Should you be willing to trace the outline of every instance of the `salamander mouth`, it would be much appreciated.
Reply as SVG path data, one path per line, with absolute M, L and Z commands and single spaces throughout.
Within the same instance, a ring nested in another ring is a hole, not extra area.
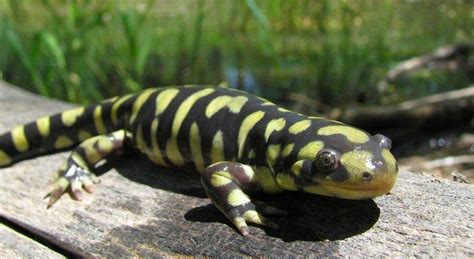
M 385 195 L 393 188 L 395 181 L 386 181 L 378 183 L 362 184 L 355 185 L 343 184 L 336 184 L 329 182 L 313 180 L 310 181 L 315 185 L 310 185 L 303 187 L 303 191 L 317 194 L 322 195 L 347 199 L 367 199 Z

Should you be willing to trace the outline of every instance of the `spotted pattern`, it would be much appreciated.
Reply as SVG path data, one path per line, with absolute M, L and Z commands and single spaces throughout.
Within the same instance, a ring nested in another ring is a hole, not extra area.
M 204 160 L 202 152 L 201 143 L 201 139 L 198 126 L 197 123 L 193 123 L 190 130 L 190 136 L 189 136 L 191 152 L 196 169 L 198 172 L 202 172 L 204 169 Z
M 102 106 L 98 105 L 100 106 L 95 107 L 93 116 L 94 120 L 94 123 L 96 131 L 100 134 L 102 134 L 106 133 L 107 130 L 102 117 Z
M 266 156 L 268 163 L 271 165 L 275 164 L 276 161 L 279 156 L 280 156 L 281 146 L 280 144 L 272 144 L 267 147 Z
M 228 195 L 227 201 L 229 205 L 233 206 L 237 206 L 245 204 L 250 202 L 250 200 L 248 196 L 241 190 L 239 189 L 234 189 L 236 190 L 232 190 Z
M 133 124 L 140 110 L 145 103 L 151 95 L 157 91 L 157 89 L 147 89 L 141 94 L 136 99 L 133 104 L 131 115 L 130 119 L 129 124 Z
M 349 126 L 335 125 L 330 125 L 332 126 L 328 126 L 320 128 L 317 133 L 319 135 L 324 135 L 326 136 L 339 134 L 345 136 L 350 142 L 359 144 L 367 142 L 369 140 L 369 136 L 364 132 L 358 129 Z
M 54 144 L 54 147 L 57 149 L 62 149 L 67 148 L 73 145 L 74 144 L 72 140 L 68 137 L 63 135 L 60 135 L 56 140 Z
M 281 187 L 287 190 L 291 190 L 295 191 L 299 189 L 298 188 L 295 183 L 294 177 L 290 175 L 286 174 L 279 174 L 276 176 L 276 180 Z
M 255 125 L 258 122 L 262 119 L 265 113 L 262 111 L 257 111 L 247 116 L 242 122 L 239 130 L 237 143 L 238 141 L 238 158 L 242 157 L 242 152 L 243 154 L 245 142 L 250 131 Z
M 10 156 L 3 151 L 0 150 L 0 166 L 4 166 L 10 164 L 11 162 L 12 161 Z
M 321 151 L 324 147 L 324 143 L 321 141 L 313 141 L 308 143 L 299 150 L 298 157 L 304 159 L 314 159 L 320 150 Z
M 223 133 L 220 129 L 219 131 L 217 131 L 213 138 L 212 143 L 211 152 L 210 157 L 211 155 L 211 162 L 214 163 L 221 161 L 224 161 L 225 157 L 224 150 L 224 142 Z
M 147 150 L 147 154 L 149 158 L 149 159 L 156 163 L 156 164 L 164 166 L 167 166 L 167 163 L 165 162 L 163 157 L 157 140 L 158 130 L 159 120 L 155 119 L 152 123 L 151 128 L 151 140 L 152 146 L 151 155 Z
M 80 189 L 93 187 L 92 169 L 112 153 L 133 149 L 143 152 L 152 162 L 160 165 L 177 167 L 184 170 L 200 172 L 202 182 L 207 194 L 219 210 L 223 212 L 244 235 L 248 234 L 247 223 L 251 222 L 263 225 L 274 226 L 269 220 L 262 216 L 247 194 L 259 191 L 273 193 L 302 190 L 306 192 L 351 199 L 369 198 L 384 194 L 393 187 L 397 171 L 396 160 L 390 152 L 390 140 L 380 135 L 371 136 L 361 130 L 333 121 L 317 117 L 309 117 L 281 108 L 266 100 L 235 90 L 208 87 L 187 86 L 179 88 L 174 87 L 146 90 L 139 94 L 132 94 L 107 100 L 95 105 L 68 110 L 62 113 L 42 118 L 34 122 L 16 128 L 0 136 L 0 167 L 4 167 L 37 154 L 76 146 L 67 162 L 60 169 L 49 204 L 54 203 L 69 187 L 76 198 L 80 197 Z M 324 149 L 332 149 L 340 163 L 330 172 L 321 172 L 315 161 L 319 152 Z
M 165 110 L 170 104 L 179 92 L 179 90 L 177 89 L 166 89 L 159 94 L 156 99 L 156 110 L 155 114 L 158 115 L 164 112 Z
M 298 134 L 308 129 L 311 125 L 311 121 L 309 120 L 303 120 L 298 122 L 297 122 L 290 127 L 289 126 L 289 130 L 288 128 L 289 133 L 294 134 Z
M 195 102 L 199 99 L 207 95 L 211 94 L 214 90 L 209 88 L 206 88 L 195 93 L 191 95 L 183 101 L 176 111 L 174 119 L 172 125 L 171 136 L 167 143 L 166 152 L 168 157 L 174 165 L 179 166 L 184 165 L 184 160 L 178 146 L 178 140 L 177 136 L 180 128 L 190 109 Z
M 280 131 L 285 127 L 286 123 L 285 119 L 284 118 L 280 118 L 278 119 L 274 119 L 269 122 L 266 127 L 264 137 L 267 142 L 271 134 L 275 131 Z
M 284 157 L 288 157 L 290 155 L 294 148 L 294 144 L 292 143 L 288 144 L 284 147 L 284 148 L 281 155 Z
M 20 126 L 15 128 L 11 131 L 12 138 L 16 149 L 16 150 L 20 152 L 24 152 L 28 150 L 29 148 L 29 143 L 25 134 L 25 130 L 24 126 Z
M 224 96 L 220 96 L 212 100 L 207 107 L 205 113 L 208 119 L 209 118 L 210 118 L 216 113 L 227 106 L 228 104 L 233 98 L 229 96 L 225 95 Z
M 83 130 L 80 130 L 78 134 L 78 137 L 81 142 L 86 140 L 92 137 L 93 137 L 91 133 L 87 131 Z
M 128 100 L 132 98 L 133 96 L 134 95 L 130 94 L 128 95 L 127 95 L 118 99 L 118 100 L 114 102 L 111 111 L 111 120 L 114 125 L 118 125 L 118 111 L 121 106 Z
M 42 137 L 47 137 L 49 136 L 50 128 L 50 118 L 48 117 L 44 117 L 39 119 L 35 122 L 37 128 L 39 132 Z
M 79 118 L 84 112 L 84 107 L 80 107 L 78 108 L 72 109 L 64 112 L 61 114 L 62 122 L 65 126 L 69 127 L 73 126 L 76 122 L 77 118 Z
M 232 101 L 228 103 L 228 105 L 229 111 L 235 114 L 238 114 L 241 110 L 244 105 L 249 101 L 248 97 L 242 96 L 236 96 L 238 97 L 234 97 Z

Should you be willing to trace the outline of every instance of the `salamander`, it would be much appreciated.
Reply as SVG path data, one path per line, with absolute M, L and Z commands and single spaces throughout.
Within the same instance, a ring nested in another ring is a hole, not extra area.
M 287 191 L 298 191 L 347 199 L 366 199 L 384 195 L 393 188 L 398 172 L 398 166 L 392 153 L 390 139 L 380 134 L 371 135 L 364 131 L 337 121 L 303 115 L 282 108 L 265 99 L 232 89 L 208 86 L 181 86 L 147 89 L 139 93 L 109 99 L 97 104 L 71 109 L 58 114 L 41 118 L 28 124 L 16 127 L 0 136 L 0 167 L 8 167 L 19 161 L 50 152 L 72 149 L 70 156 L 58 170 L 49 196 L 48 207 L 52 206 L 66 191 L 70 191 L 77 200 L 81 200 L 84 191 L 93 192 L 98 179 L 93 173 L 95 166 L 113 154 L 119 154 L 127 149 L 136 150 L 158 165 L 181 170 L 200 173 L 203 188 L 212 202 L 235 226 L 242 235 L 249 235 L 248 223 L 272 227 L 278 226 L 265 216 L 286 213 L 278 208 L 254 203 L 249 195 L 257 192 L 276 193 Z

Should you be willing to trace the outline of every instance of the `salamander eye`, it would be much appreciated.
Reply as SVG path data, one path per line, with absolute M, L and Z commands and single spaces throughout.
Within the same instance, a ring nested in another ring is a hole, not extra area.
M 330 171 L 336 169 L 339 163 L 339 156 L 335 151 L 327 149 L 323 149 L 323 150 L 319 152 L 316 158 L 315 162 L 315 166 L 320 170 L 324 172 Z

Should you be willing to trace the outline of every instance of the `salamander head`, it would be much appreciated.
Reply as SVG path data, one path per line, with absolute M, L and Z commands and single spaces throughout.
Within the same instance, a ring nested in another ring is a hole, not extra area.
M 277 182 L 284 188 L 288 186 L 311 193 L 348 199 L 363 199 L 376 197 L 388 193 L 394 185 L 398 172 L 398 168 L 395 158 L 390 152 L 391 142 L 389 138 L 379 134 L 372 136 L 361 130 L 342 124 L 321 126 L 311 141 L 303 143 L 298 153 L 292 158 L 290 170 L 284 173 L 277 173 Z

